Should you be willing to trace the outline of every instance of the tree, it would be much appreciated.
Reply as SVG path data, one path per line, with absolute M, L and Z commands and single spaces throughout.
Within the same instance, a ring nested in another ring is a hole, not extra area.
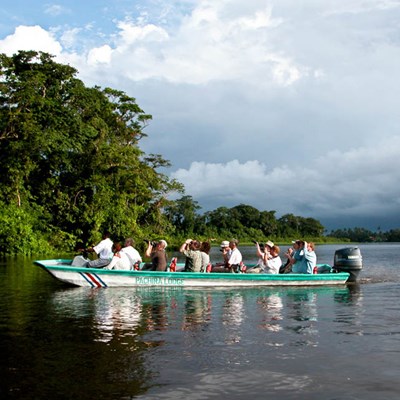
M 324 229 L 323 225 L 317 220 L 313 218 L 308 218 L 298 217 L 299 229 L 300 235 L 304 237 L 305 236 L 310 236 L 319 237 L 323 235 Z
M 226 207 L 219 207 L 216 209 L 205 213 L 205 222 L 208 227 L 215 227 L 217 234 L 222 236 L 227 235 L 231 235 L 231 231 L 232 221 L 230 211 L 230 209 Z
M 392 229 L 387 232 L 387 240 L 391 242 L 400 242 L 400 229 Z
M 261 211 L 260 214 L 260 228 L 262 231 L 265 237 L 269 237 L 277 235 L 278 231 L 278 223 L 275 216 L 276 211 Z
M 239 221 L 241 225 L 246 227 L 255 229 L 259 229 L 260 225 L 260 211 L 254 207 L 249 205 L 241 204 L 231 208 L 230 212 L 232 219 Z
M 284 215 L 278 219 L 279 233 L 281 237 L 299 237 L 300 233 L 300 224 L 299 217 L 296 216 L 292 214 L 286 214 Z
M 373 232 L 367 229 L 358 227 L 354 227 L 356 228 L 341 229 L 332 231 L 331 232 L 328 236 L 332 237 L 349 239 L 350 241 L 359 242 L 369 242 L 373 240 L 374 236 L 375 236 Z
M 193 235 L 196 225 L 197 221 L 199 217 L 197 211 L 201 208 L 198 204 L 198 202 L 193 200 L 192 196 L 185 195 L 171 204 L 165 207 L 165 213 L 168 219 L 175 228 L 176 233 L 183 236 Z
M 72 67 L 56 63 L 49 54 L 28 51 L 9 57 L 0 55 L 0 180 L 1 184 L 0 199 L 6 204 L 14 204 L 20 207 L 37 206 L 43 208 L 41 216 L 51 228 L 70 233 L 88 242 L 99 236 L 102 230 L 109 229 L 117 236 L 140 235 L 147 231 L 162 231 L 168 223 L 161 210 L 168 203 L 167 194 L 175 191 L 182 192 L 183 186 L 156 170 L 170 164 L 159 155 L 145 155 L 138 145 L 141 138 L 146 135 L 143 131 L 151 117 L 137 105 L 135 99 L 128 96 L 123 92 L 111 89 L 87 88 L 76 76 L 77 71 Z

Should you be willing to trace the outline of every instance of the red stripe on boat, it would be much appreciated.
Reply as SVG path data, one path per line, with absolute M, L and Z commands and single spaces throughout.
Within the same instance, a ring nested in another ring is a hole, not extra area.
M 86 273 L 86 274 L 94 284 L 98 287 L 102 287 L 102 284 L 97 280 L 95 278 L 92 274 L 88 273 Z

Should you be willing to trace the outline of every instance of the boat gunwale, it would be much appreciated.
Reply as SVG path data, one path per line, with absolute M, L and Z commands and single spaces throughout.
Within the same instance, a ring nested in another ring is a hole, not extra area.
M 91 268 L 75 266 L 70 266 L 71 260 L 63 259 L 55 259 L 51 260 L 38 260 L 33 263 L 43 268 L 49 272 L 53 270 L 57 271 L 95 273 L 99 275 L 117 275 L 130 277 L 141 276 L 173 278 L 203 280 L 215 280 L 252 281 L 341 281 L 343 280 L 345 284 L 350 275 L 348 272 L 326 273 L 316 274 L 297 274 L 293 273 L 287 274 L 255 274 L 237 273 L 215 272 L 208 273 L 200 272 L 179 272 L 160 271 L 126 270 L 107 270 L 99 268 Z

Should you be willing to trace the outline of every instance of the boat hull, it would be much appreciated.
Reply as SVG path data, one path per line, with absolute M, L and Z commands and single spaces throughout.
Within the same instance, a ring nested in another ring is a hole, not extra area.
M 36 265 L 40 266 L 58 280 L 75 286 L 98 287 L 243 287 L 300 286 L 345 285 L 350 275 L 348 272 L 307 275 L 309 274 L 278 274 L 274 275 L 266 274 L 206 273 L 140 271 L 107 270 L 92 268 L 70 266 L 71 260 L 47 260 L 35 261 Z

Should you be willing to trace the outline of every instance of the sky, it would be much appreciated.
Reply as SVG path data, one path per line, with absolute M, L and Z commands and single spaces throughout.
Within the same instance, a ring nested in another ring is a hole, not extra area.
M 328 229 L 363 227 L 374 231 L 400 228 L 400 10 L 400 0 L 176 0 L 52 1 L 3 0 L 0 12 L 0 52 L 11 56 L 19 50 L 40 50 L 54 55 L 57 62 L 69 64 L 79 71 L 78 77 L 88 86 L 112 87 L 133 96 L 141 108 L 154 117 L 139 145 L 145 152 L 160 154 L 172 164 L 166 173 L 184 184 L 186 191 L 201 207 L 200 212 L 243 204 L 251 205 L 262 211 L 275 209 L 277 218 L 287 213 L 317 219 Z

